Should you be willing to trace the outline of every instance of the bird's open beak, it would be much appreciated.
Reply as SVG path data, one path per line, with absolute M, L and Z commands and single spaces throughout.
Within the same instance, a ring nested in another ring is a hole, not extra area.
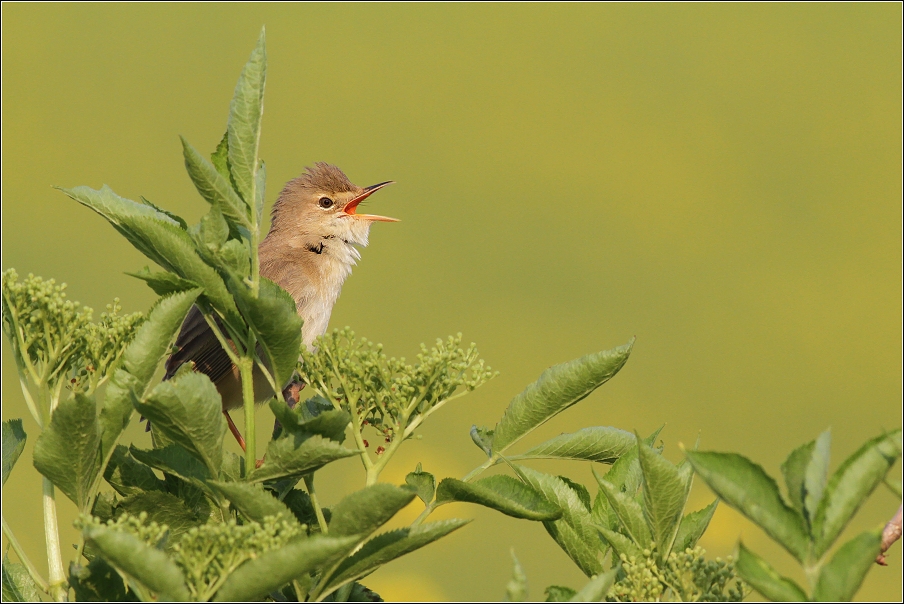
M 384 187 L 394 183 L 394 181 L 387 181 L 385 182 L 370 186 L 365 188 L 363 193 L 348 202 L 344 209 L 345 213 L 356 218 L 374 221 L 398 222 L 399 219 L 377 215 L 363 214 L 356 214 L 356 207 L 365 199 L 378 190 Z

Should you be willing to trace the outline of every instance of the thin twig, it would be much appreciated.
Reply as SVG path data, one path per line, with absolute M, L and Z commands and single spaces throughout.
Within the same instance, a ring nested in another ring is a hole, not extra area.
M 886 525 L 882 534 L 881 548 L 880 553 L 876 558 L 876 563 L 883 566 L 888 566 L 884 555 L 893 544 L 902 537 L 902 510 L 904 510 L 904 506 L 899 506 L 898 510 L 891 520 Z

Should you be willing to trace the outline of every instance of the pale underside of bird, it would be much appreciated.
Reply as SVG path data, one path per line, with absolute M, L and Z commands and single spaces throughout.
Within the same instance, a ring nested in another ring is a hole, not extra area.
M 374 192 L 391 183 L 390 181 L 364 188 L 354 185 L 339 168 L 325 163 L 318 163 L 285 185 L 271 212 L 271 228 L 259 248 L 260 274 L 285 289 L 294 299 L 299 316 L 303 319 L 302 343 L 311 350 L 315 339 L 327 331 L 331 313 L 345 280 L 360 257 L 360 248 L 367 246 L 370 226 L 376 221 L 395 222 L 393 218 L 357 213 L 358 205 Z M 206 374 L 214 383 L 222 398 L 224 412 L 241 407 L 243 403 L 239 371 L 220 344 L 196 305 L 191 309 L 183 323 L 172 354 L 167 360 L 165 379 L 169 379 L 187 362 L 193 363 L 193 370 Z M 260 370 L 255 366 L 254 377 L 255 402 L 262 403 L 274 395 L 273 391 Z

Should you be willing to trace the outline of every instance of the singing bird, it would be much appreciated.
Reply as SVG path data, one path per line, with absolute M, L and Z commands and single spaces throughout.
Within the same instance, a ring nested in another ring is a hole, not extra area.
M 294 299 L 298 315 L 303 319 L 302 343 L 311 350 L 315 339 L 326 331 L 331 313 L 344 282 L 360 257 L 359 247 L 367 246 L 370 227 L 374 221 L 396 222 L 397 218 L 357 213 L 358 205 L 376 191 L 393 183 L 389 181 L 363 188 L 354 185 L 338 167 L 320 162 L 286 184 L 272 208 L 270 231 L 259 247 L 260 274 L 284 288 Z M 183 364 L 191 362 L 195 371 L 208 375 L 221 395 L 223 407 L 231 430 L 244 449 L 244 442 L 227 412 L 243 405 L 240 373 L 214 335 L 197 306 L 191 309 L 183 323 L 173 352 L 166 362 L 166 379 L 170 379 Z M 255 366 L 254 381 L 255 400 L 260 403 L 272 397 L 274 393 L 261 372 Z

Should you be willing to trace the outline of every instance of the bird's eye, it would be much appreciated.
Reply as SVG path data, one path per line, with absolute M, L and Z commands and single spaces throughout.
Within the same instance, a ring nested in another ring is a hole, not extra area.
M 333 206 L 335 202 L 331 199 L 327 197 L 323 197 L 319 199 L 319 206 L 322 208 L 327 209 Z

